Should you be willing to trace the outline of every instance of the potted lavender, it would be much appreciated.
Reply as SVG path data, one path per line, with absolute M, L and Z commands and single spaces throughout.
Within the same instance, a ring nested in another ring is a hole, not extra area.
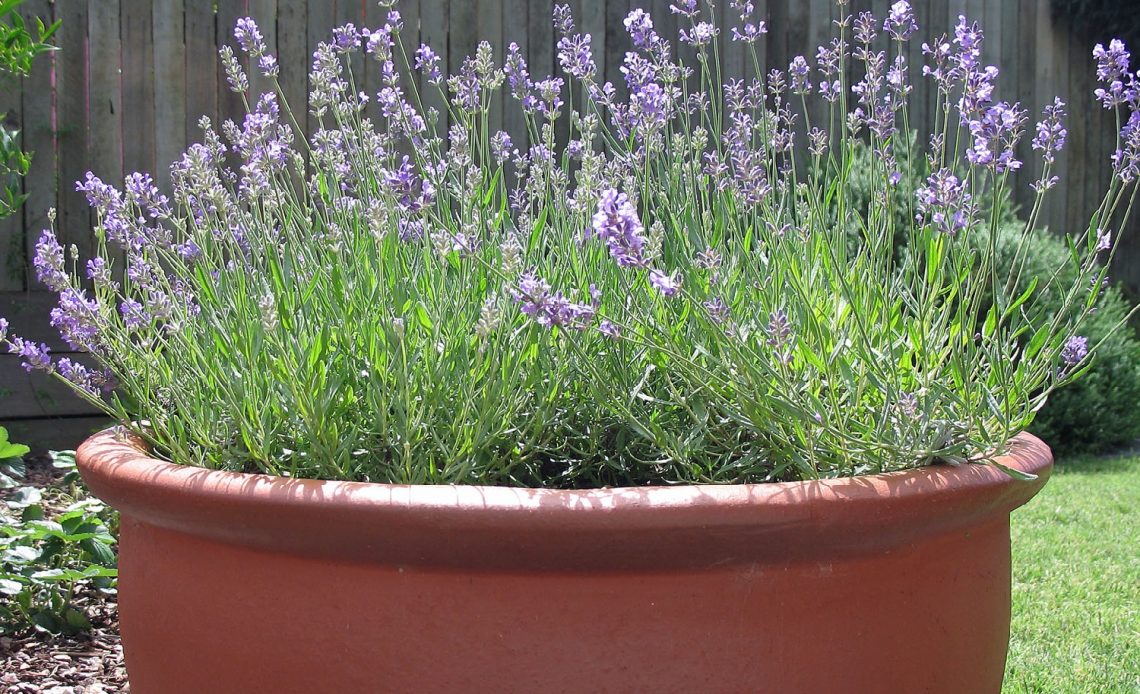
M 1020 105 L 995 100 L 996 68 L 981 63 L 982 30 L 968 19 L 923 46 L 925 66 L 908 65 L 904 56 L 918 29 L 907 1 L 895 2 L 888 16 L 849 15 L 819 52 L 747 82 L 721 72 L 719 42 L 740 41 L 752 57 L 767 31 L 749 1 L 732 2 L 740 21 L 717 28 L 697 0 L 672 5 L 696 59 L 688 65 L 640 9 L 624 19 L 634 47 L 623 63 L 624 86 L 599 82 L 590 47 L 565 5 L 555 9 L 560 74 L 532 76 L 516 45 L 497 57 L 486 42 L 447 78 L 430 46 L 404 46 L 398 10 L 374 30 L 343 26 L 314 52 L 308 108 L 320 127 L 306 139 L 279 89 L 253 95 L 237 52 L 221 51 L 230 85 L 249 105 L 244 123 L 202 124 L 202 140 L 171 166 L 172 199 L 146 173 L 129 175 L 121 191 L 91 175 L 79 183 L 98 213 L 98 257 L 72 260 L 49 229 L 36 247 L 38 276 L 61 296 L 52 319 L 67 341 L 97 358 L 97 368 L 61 359 L 13 334 L 2 338 L 28 365 L 64 379 L 123 424 L 84 443 L 78 461 L 93 491 L 122 511 L 120 610 L 128 666 L 135 691 L 390 689 L 600 690 L 607 689 L 998 691 L 1009 629 L 1009 513 L 1043 486 L 1052 462 L 1047 447 L 1023 432 L 1052 391 L 1080 375 L 1097 349 L 1080 335 L 1135 194 L 1140 148 L 1140 97 L 1124 46 L 1096 47 L 1102 99 L 1124 122 L 1105 201 L 1072 245 L 1077 275 L 1062 312 L 1043 316 L 1034 298 L 1057 277 L 1020 281 L 1023 253 L 1007 268 L 973 238 L 996 238 L 994 204 L 1013 184 L 1016 142 L 1027 136 L 1045 161 L 1025 230 L 1033 229 L 1065 136 L 1065 104 L 1056 100 L 1033 127 Z M 938 85 L 937 126 L 918 159 L 899 153 L 914 136 L 906 114 L 911 82 L 920 73 Z M 489 128 L 489 98 L 507 89 L 523 112 L 529 145 Z M 241 53 L 272 82 L 279 70 L 251 19 L 234 30 Z M 872 204 L 855 205 L 847 188 L 857 148 L 871 150 Z M 897 228 L 898 178 L 923 166 L 914 219 Z M 361 92 L 348 65 L 361 52 L 384 77 L 378 94 Z M 439 94 L 447 114 L 425 107 L 411 75 Z M 805 107 L 807 94 L 822 95 L 823 111 Z

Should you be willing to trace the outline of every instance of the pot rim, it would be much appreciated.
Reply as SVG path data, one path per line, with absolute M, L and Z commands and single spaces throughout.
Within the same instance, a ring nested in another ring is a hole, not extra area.
M 1038 477 L 1031 481 L 1015 479 L 991 464 L 938 465 L 867 476 L 808 481 L 730 485 L 691 485 L 561 490 L 490 486 L 412 485 L 299 479 L 203 469 L 150 458 L 139 440 L 114 427 L 88 438 L 77 451 L 78 468 L 92 491 L 123 514 L 126 522 L 139 522 L 210 540 L 318 558 L 388 564 L 401 567 L 542 570 L 690 568 L 773 560 L 804 561 L 891 551 L 928 537 L 991 522 L 1008 522 L 1008 513 L 1030 499 L 1045 484 L 1052 468 L 1052 454 L 1044 443 L 1026 432 L 1011 439 L 1009 452 L 995 460 L 1006 466 Z

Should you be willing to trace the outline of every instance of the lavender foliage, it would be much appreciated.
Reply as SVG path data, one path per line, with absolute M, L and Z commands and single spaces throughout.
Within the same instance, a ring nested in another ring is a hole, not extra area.
M 678 35 L 663 37 L 645 10 L 634 8 L 622 21 L 633 48 L 618 67 L 624 86 L 604 82 L 593 56 L 594 38 L 578 30 L 568 6 L 556 7 L 557 73 L 532 75 L 523 49 L 513 42 L 498 56 L 485 41 L 450 74 L 430 45 L 404 46 L 404 19 L 392 9 L 378 27 L 339 26 L 311 55 L 307 135 L 278 97 L 278 66 L 254 20 L 243 17 L 220 56 L 229 85 L 250 105 L 241 122 L 200 122 L 201 136 L 170 168 L 170 186 L 135 172 L 118 188 L 91 174 L 77 184 L 95 211 L 98 256 L 80 260 L 48 229 L 34 248 L 36 276 L 61 299 L 50 319 L 71 347 L 92 352 L 100 369 L 59 358 L 0 323 L 0 344 L 26 366 L 67 381 L 172 459 L 210 467 L 300 476 L 414 483 L 469 483 L 564 487 L 680 482 L 737 482 L 844 476 L 994 456 L 1097 351 L 1082 335 L 1140 178 L 1140 92 L 1127 49 L 1118 40 L 1094 49 L 1100 103 L 1121 115 L 1111 185 L 1086 237 L 1075 239 L 1077 274 L 1060 319 L 1042 325 L 1034 294 L 1013 295 L 1020 269 L 998 269 L 978 238 L 994 238 L 998 201 L 1013 185 L 1033 185 L 1038 197 L 1023 226 L 1033 230 L 1067 135 L 1062 101 L 1047 106 L 1023 150 L 1027 112 L 1001 91 L 998 68 L 982 63 L 982 27 L 961 16 L 950 34 L 923 41 L 921 66 L 908 63 L 904 42 L 920 40 L 914 9 L 900 0 L 882 17 L 840 6 L 835 36 L 786 67 L 748 78 L 723 73 L 718 51 L 733 41 L 749 60 L 765 53 L 768 28 L 751 0 L 727 0 L 723 32 L 708 2 L 673 0 Z M 917 136 L 907 114 L 918 72 L 937 88 L 937 121 L 924 158 L 903 151 Z M 518 110 L 519 127 L 493 131 L 492 112 L 505 101 Z M 274 87 L 254 95 L 242 61 L 253 62 Z M 868 204 L 854 204 L 856 175 L 870 179 Z M 890 240 L 899 235 L 912 252 L 895 258 Z M 374 82 L 351 72 L 365 62 Z M 899 181 L 918 181 L 913 199 Z M 810 94 L 824 110 L 803 108 Z

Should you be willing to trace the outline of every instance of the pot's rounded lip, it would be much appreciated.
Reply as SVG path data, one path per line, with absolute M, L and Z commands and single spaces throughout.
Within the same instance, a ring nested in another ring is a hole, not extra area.
M 580 556 L 571 564 L 568 555 L 587 553 L 602 567 L 639 565 L 669 545 L 682 552 L 681 566 L 703 565 L 728 549 L 733 561 L 745 561 L 774 550 L 777 544 L 806 560 L 822 551 L 877 552 L 929 535 L 1004 516 L 1033 496 L 1044 485 L 1053 464 L 1049 447 L 1028 433 L 1016 436 L 998 463 L 1038 477 L 1031 481 L 1015 479 L 991 464 L 940 465 L 869 476 L 811 481 L 731 485 L 693 485 L 562 490 L 486 486 L 414 485 L 309 480 L 209 470 L 149 458 L 138 440 L 115 428 L 90 437 L 76 452 L 80 470 L 94 493 L 136 521 L 225 542 L 263 547 L 282 532 L 301 554 L 336 556 L 343 551 L 357 559 L 375 550 L 390 563 L 447 566 L 472 559 L 524 568 L 581 566 Z M 317 525 L 330 526 L 335 540 L 314 530 Z

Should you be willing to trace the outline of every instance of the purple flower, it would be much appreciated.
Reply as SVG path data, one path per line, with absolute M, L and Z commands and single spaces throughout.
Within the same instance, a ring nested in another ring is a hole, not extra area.
M 671 13 L 687 17 L 691 19 L 697 16 L 699 12 L 697 0 L 679 0 L 679 3 L 669 5 Z
M 219 48 L 219 55 L 222 62 L 230 89 L 235 92 L 242 93 L 248 91 L 249 87 L 248 77 L 235 55 L 232 49 L 228 44 Z
M 570 7 L 566 4 L 560 4 L 554 6 L 553 15 L 554 27 L 561 37 L 565 37 L 573 33 L 574 29 L 573 15 Z
M 267 77 L 276 77 L 279 73 L 280 69 L 276 59 L 273 55 L 265 54 L 258 58 L 258 67 L 262 74 Z
M 765 22 L 754 23 L 751 18 L 755 10 L 755 6 L 752 0 L 730 0 L 729 7 L 736 10 L 742 26 L 732 28 L 732 40 L 749 43 L 753 43 L 768 31 Z
M 127 297 L 122 302 L 120 306 L 120 312 L 128 332 L 134 332 L 150 323 L 151 319 L 147 313 L 143 305 L 134 299 Z
M 35 369 L 51 372 L 52 368 L 48 345 L 42 343 L 38 344 L 23 339 L 19 337 L 13 337 L 9 342 L 9 353 L 16 354 L 22 358 L 21 365 L 28 373 Z
M 682 279 L 677 273 L 667 274 L 656 269 L 649 270 L 649 279 L 651 286 L 664 296 L 671 298 L 675 296 L 679 293 L 682 283 Z
M 284 170 L 290 159 L 289 155 L 293 132 L 286 126 L 282 126 L 278 120 L 279 110 L 275 94 L 268 92 L 262 94 L 254 110 L 246 115 L 240 132 L 235 130 L 229 133 L 233 141 L 234 149 L 243 159 L 240 189 L 244 195 L 250 198 L 257 198 L 270 192 L 273 177 Z
M 150 174 L 136 172 L 127 176 L 125 182 L 126 201 L 137 205 L 147 211 L 148 215 L 155 219 L 171 216 L 171 211 L 168 198 L 159 191 Z
M 598 331 L 604 336 L 610 339 L 619 339 L 621 335 L 620 328 L 609 320 L 608 319 L 604 319 L 599 322 Z
M 791 345 L 794 337 L 791 325 L 786 312 L 782 308 L 770 313 L 767 329 L 768 337 L 766 343 L 774 350 L 777 360 L 786 365 L 791 362 Z
M 788 73 L 791 80 L 791 89 L 794 94 L 806 94 L 811 92 L 811 83 L 809 79 L 810 68 L 804 56 L 798 55 L 793 58 L 788 68 Z
M 59 294 L 59 306 L 50 312 L 50 322 L 71 347 L 78 350 L 94 351 L 96 345 L 99 328 L 98 301 L 87 299 L 85 291 L 69 288 Z
M 102 375 L 91 371 L 83 365 L 65 357 L 60 359 L 56 365 L 56 371 L 68 381 L 93 396 L 99 397 L 101 388 L 106 379 Z
M 385 172 L 385 183 L 389 191 L 396 199 L 397 203 L 403 211 L 415 214 L 420 211 L 434 200 L 434 188 L 428 181 L 417 176 L 409 157 L 405 154 L 399 167 L 395 170 Z
M 4 342 L 6 338 L 9 327 L 9 323 L 7 319 L 0 318 L 0 342 Z
M 587 80 L 593 77 L 597 69 L 591 54 L 591 34 L 579 34 L 572 36 L 564 36 L 559 40 L 557 45 L 559 62 L 563 70 L 568 74 L 580 80 Z
M 718 297 L 702 302 L 702 304 L 708 313 L 711 320 L 716 323 L 721 324 L 725 323 L 728 319 L 729 315 L 729 308 L 722 298 Z
M 1107 50 L 1102 44 L 1098 43 L 1094 46 L 1093 55 L 1097 62 L 1097 80 L 1108 84 L 1122 79 L 1128 75 L 1130 68 L 1130 54 L 1126 49 L 1124 43 L 1118 39 L 1112 39 Z
M 765 22 L 761 21 L 757 25 L 746 21 L 741 28 L 733 27 L 732 32 L 732 40 L 748 43 L 754 43 L 758 40 L 760 36 L 767 34 L 768 30 Z
M 397 228 L 400 240 L 404 242 L 414 241 L 422 238 L 425 233 L 425 228 L 422 220 L 411 220 L 401 217 L 397 223 Z
M 827 76 L 838 75 L 840 65 L 842 58 L 847 54 L 847 44 L 838 38 L 833 38 L 828 46 L 818 46 L 816 56 L 817 66 L 821 74 Z
M 1097 231 L 1095 251 L 1100 252 L 1106 251 L 1112 249 L 1112 235 L 1110 230 L 1098 228 Z
M 620 193 L 615 189 L 607 189 L 602 194 L 593 217 L 593 229 L 597 237 L 605 242 L 618 265 L 622 267 L 643 267 L 645 263 L 644 252 L 646 241 L 643 233 L 644 229 L 633 205 L 626 194 Z
M 348 23 L 344 25 L 333 29 L 333 43 L 338 53 L 348 53 L 354 51 L 360 46 L 361 38 L 360 34 L 352 23 Z
M 872 42 L 877 34 L 876 27 L 877 23 L 872 13 L 868 11 L 863 11 L 854 19 L 854 37 L 861 44 L 868 45 Z
M 655 47 L 661 40 L 654 30 L 652 20 L 644 10 L 638 8 L 631 11 L 624 20 L 623 23 L 633 42 L 634 46 L 640 49 L 648 50 Z
M 419 48 L 415 51 L 415 56 L 414 67 L 428 77 L 428 81 L 434 84 L 439 84 L 443 78 L 439 67 L 440 57 L 426 44 L 421 44 Z
M 967 227 L 970 221 L 971 205 L 971 198 L 965 182 L 960 180 L 946 167 L 933 173 L 928 177 L 926 186 L 920 188 L 916 191 L 917 205 L 917 219 L 920 223 L 932 225 L 942 232 L 953 235 Z
M 1070 336 L 1061 350 L 1061 357 L 1066 366 L 1071 367 L 1075 366 L 1084 360 L 1088 354 L 1088 338 L 1080 336 Z
M 971 164 L 991 169 L 998 174 L 1018 170 L 1021 166 L 1021 162 L 1014 158 L 1014 149 L 1021 135 L 1026 116 L 1024 111 L 1019 108 L 1019 104 L 1010 105 L 1005 102 L 1000 102 L 985 111 L 981 118 L 969 122 L 970 131 L 974 138 L 973 146 L 966 151 L 966 158 Z
M 520 49 L 517 43 L 512 42 L 508 47 L 507 56 L 503 70 L 513 94 L 517 99 L 524 102 L 529 95 L 533 85 L 529 77 L 526 61 L 522 56 Z
M 44 229 L 35 247 L 33 263 L 38 280 L 54 291 L 61 292 L 67 289 L 70 285 L 69 278 L 64 269 L 65 264 L 64 251 L 52 230 Z
M 512 141 L 510 135 L 504 131 L 499 131 L 491 138 L 490 145 L 492 155 L 498 164 L 502 165 L 510 156 L 512 145 Z
M 1130 183 L 1140 177 L 1140 111 L 1133 111 L 1120 132 L 1120 137 L 1123 147 L 1115 151 L 1111 158 L 1115 175 L 1126 183 Z
M 564 83 L 562 78 L 550 77 L 544 80 L 533 82 L 534 93 L 531 97 L 529 103 L 524 100 L 524 107 L 530 106 L 531 110 L 536 111 L 552 119 L 557 117 L 559 110 L 563 104 L 561 94 Z
M 1052 164 L 1055 160 L 1055 154 L 1061 150 L 1065 144 L 1067 133 L 1062 122 L 1066 114 L 1064 102 L 1059 98 L 1055 98 L 1053 104 L 1045 106 L 1043 110 L 1044 119 L 1036 124 L 1036 135 L 1032 141 L 1032 149 L 1043 152 L 1043 161 Z
M 257 25 L 253 19 L 249 17 L 237 19 L 234 31 L 234 36 L 242 50 L 246 53 L 255 57 L 260 56 L 266 52 L 267 47 Z
M 692 32 L 686 32 L 683 28 L 680 32 L 680 39 L 684 42 L 693 46 L 703 46 L 709 44 L 714 37 L 718 35 L 719 31 L 713 24 L 706 22 L 698 22 L 692 28 Z
M 968 25 L 964 15 L 960 15 L 954 30 L 954 43 L 958 44 L 959 48 L 955 56 L 955 61 L 959 70 L 963 72 L 971 70 L 977 66 L 977 62 L 981 55 L 982 45 L 984 38 L 980 27 L 976 22 Z
M 597 310 L 591 305 L 573 303 L 558 293 L 551 293 L 550 284 L 537 276 L 534 272 L 530 271 L 520 276 L 517 286 L 510 291 L 513 300 L 519 304 L 521 312 L 543 327 L 558 326 L 580 331 L 586 329 L 592 321 Z
M 891 6 L 888 17 L 884 22 L 883 29 L 898 41 L 908 41 L 918 29 L 910 3 L 905 0 L 900 0 Z

